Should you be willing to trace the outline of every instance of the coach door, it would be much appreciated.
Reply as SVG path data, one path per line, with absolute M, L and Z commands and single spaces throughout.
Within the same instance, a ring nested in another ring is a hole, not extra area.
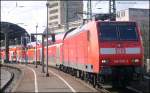
M 40 64 L 42 64 L 42 48 L 40 48 L 40 56 L 39 54 L 40 58 L 39 56 L 40 60 L 39 58 Z
M 10 51 L 10 60 L 12 63 L 13 60 L 13 56 L 14 58 L 13 53 L 14 55 L 13 51 Z
M 60 65 L 60 44 L 58 44 L 56 48 L 56 65 Z

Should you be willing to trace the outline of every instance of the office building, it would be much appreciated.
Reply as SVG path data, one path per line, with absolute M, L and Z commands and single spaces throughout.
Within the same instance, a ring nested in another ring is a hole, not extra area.
M 61 0 L 57 1 L 58 0 L 54 1 L 56 0 L 52 1 L 49 1 L 48 16 L 48 24 L 49 32 L 52 33 L 58 33 L 66 31 L 66 28 L 71 29 L 69 28 L 78 27 L 82 22 L 83 17 L 82 14 L 78 14 L 81 13 L 83 10 L 83 1 L 59 1 Z M 68 27 L 67 25 L 68 22 Z

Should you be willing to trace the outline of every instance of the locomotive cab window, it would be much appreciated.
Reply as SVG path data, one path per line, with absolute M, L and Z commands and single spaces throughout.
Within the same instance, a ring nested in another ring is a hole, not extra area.
M 136 26 L 134 25 L 130 25 L 126 24 L 128 25 L 121 25 L 117 28 L 120 28 L 118 30 L 120 38 L 120 40 L 137 40 L 138 37 L 137 36 Z
M 102 24 L 101 22 L 100 29 L 100 34 L 99 35 L 101 40 L 117 40 L 117 29 L 115 25 L 113 24 Z
M 130 40 L 128 41 L 133 40 L 138 40 L 138 35 L 136 30 L 136 26 L 134 22 L 101 22 L 98 26 L 99 30 L 99 34 L 100 40 Z

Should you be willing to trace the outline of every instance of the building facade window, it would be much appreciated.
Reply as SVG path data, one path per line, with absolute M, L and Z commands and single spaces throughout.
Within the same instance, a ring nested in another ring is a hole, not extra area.
M 49 8 L 52 8 L 58 6 L 58 3 L 52 3 L 54 4 L 50 4 Z
M 58 9 L 53 9 L 55 10 L 52 10 L 48 13 L 53 14 L 58 12 Z
M 51 16 L 49 19 L 51 20 L 58 19 L 58 15 L 54 15 L 56 16 Z
M 54 22 L 49 23 L 49 25 L 54 25 L 58 24 L 58 21 L 54 21 Z
M 122 11 L 121 13 L 121 17 L 124 17 L 125 15 L 125 11 Z
M 119 19 L 120 15 L 120 12 L 117 12 L 117 16 Z

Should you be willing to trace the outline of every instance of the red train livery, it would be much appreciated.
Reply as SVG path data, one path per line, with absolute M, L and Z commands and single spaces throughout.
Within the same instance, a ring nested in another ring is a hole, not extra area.
M 134 79 L 136 78 L 137 79 L 142 76 L 143 56 L 143 48 L 142 43 L 141 32 L 136 22 L 130 22 L 108 21 L 91 21 L 86 24 L 75 29 L 72 29 L 62 34 L 56 35 L 55 36 L 56 41 L 52 43 L 54 44 L 49 45 L 48 49 L 49 65 L 57 66 L 58 67 L 62 70 L 72 74 L 82 79 L 90 81 L 93 85 L 94 86 L 99 85 L 102 83 L 106 83 L 110 81 L 112 81 L 113 86 L 117 85 L 122 86 L 126 86 L 129 81 Z M 27 52 L 28 60 L 29 62 L 33 62 L 35 59 L 35 48 L 28 48 Z M 37 56 L 39 62 L 41 59 L 41 47 L 38 47 L 38 51 Z M 46 58 L 46 49 L 44 50 L 45 54 L 44 54 Z

